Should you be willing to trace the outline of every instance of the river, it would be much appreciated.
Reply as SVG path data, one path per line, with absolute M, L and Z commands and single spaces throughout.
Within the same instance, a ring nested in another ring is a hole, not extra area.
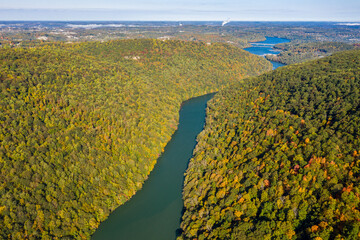
M 270 37 L 266 37 L 266 40 L 264 41 L 251 43 L 252 47 L 246 48 L 244 50 L 257 55 L 264 56 L 264 58 L 266 54 L 277 54 L 281 52 L 274 49 L 273 48 L 276 44 L 290 42 L 290 40 L 283 38 Z M 279 67 L 284 66 L 284 64 L 278 62 L 270 61 L 273 65 L 273 69 L 275 69 Z
M 205 111 L 207 101 L 211 99 L 214 94 L 210 94 L 195 98 L 184 102 L 181 108 L 178 128 L 165 148 L 154 169 L 149 176 L 148 180 L 144 183 L 143 188 L 134 195 L 131 200 L 118 208 L 111 214 L 107 220 L 103 222 L 92 237 L 93 240 L 145 240 L 167 240 L 176 238 L 176 232 L 180 225 L 182 214 L 183 203 L 182 198 L 182 190 L 184 178 L 184 174 L 196 143 L 196 137 L 202 131 L 205 121 Z
M 182 190 L 184 178 L 184 174 L 196 144 L 196 137 L 202 131 L 205 121 L 205 112 L 207 101 L 211 99 L 214 94 L 209 94 L 200 97 L 194 98 L 184 102 L 181 108 L 178 128 L 165 148 L 163 153 L 158 160 L 156 165 L 141 189 L 127 202 L 115 210 L 99 227 L 92 237 L 92 240 L 169 240 L 175 239 L 180 226 L 183 205 L 182 196 Z M 276 53 L 271 49 L 275 45 L 288 39 L 268 38 L 263 42 L 252 43 L 253 47 L 245 49 L 250 52 L 259 55 L 263 55 L 269 53 Z M 275 69 L 283 64 L 273 62 Z

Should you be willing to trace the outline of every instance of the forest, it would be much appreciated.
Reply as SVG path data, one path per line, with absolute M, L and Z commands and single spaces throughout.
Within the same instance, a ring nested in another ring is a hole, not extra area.
M 182 233 L 178 239 L 304 239 L 360 239 L 360 233 L 360 110 L 360 51 L 345 51 L 320 59 L 283 67 L 271 72 L 236 83 L 218 93 L 208 104 L 206 126 L 198 137 L 198 143 L 185 176 L 185 184 L 183 192 L 184 212 L 181 225 Z
M 272 65 L 264 59 L 232 46 L 219 43 L 207 44 L 198 42 L 164 41 L 149 39 L 78 43 L 51 43 L 29 48 L 0 48 L 0 239 L 89 239 L 101 221 L 105 220 L 111 211 L 129 199 L 139 190 L 156 163 L 158 157 L 176 129 L 182 101 L 193 97 L 220 90 L 232 83 L 241 81 L 244 77 L 255 76 L 270 70 Z

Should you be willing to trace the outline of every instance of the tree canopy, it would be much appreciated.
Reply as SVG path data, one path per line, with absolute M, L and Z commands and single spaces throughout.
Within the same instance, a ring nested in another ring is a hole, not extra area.
M 120 41 L 81 43 L 77 44 L 55 43 L 29 48 L 0 49 L 0 239 L 87 239 L 112 210 L 125 202 L 140 188 L 155 164 L 158 157 L 176 129 L 180 104 L 186 99 L 219 90 L 233 82 L 239 81 L 245 77 L 257 75 L 272 68 L 269 62 L 263 59 L 231 46 L 223 44 L 208 45 L 194 42 L 147 40 L 125 40 Z
M 185 207 L 181 226 L 183 231 L 179 239 L 354 239 L 360 239 L 360 95 L 360 51 L 341 52 L 319 60 L 284 67 L 258 77 L 245 80 L 219 92 L 208 104 L 207 118 L 205 130 L 198 137 L 198 144 L 186 174 L 183 195 Z

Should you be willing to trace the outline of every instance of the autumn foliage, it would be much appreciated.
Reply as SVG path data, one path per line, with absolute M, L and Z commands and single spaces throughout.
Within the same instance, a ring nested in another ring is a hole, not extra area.
M 263 59 L 231 46 L 220 44 L 205 45 L 201 43 L 149 40 L 126 40 L 120 41 L 83 43 L 77 44 L 54 43 L 32 48 L 0 49 L 0 239 L 87 239 L 110 212 L 130 198 L 140 188 L 155 164 L 158 157 L 176 129 L 178 120 L 178 113 L 182 100 L 216 91 L 233 82 L 239 81 L 246 76 L 257 75 L 271 68 L 269 63 Z
M 351 51 L 336 54 L 320 60 L 284 67 L 258 77 L 245 80 L 218 93 L 208 104 L 207 120 L 205 129 L 199 136 L 194 158 L 190 162 L 186 175 L 183 194 L 185 209 L 181 226 L 183 233 L 178 239 L 360 239 L 360 233 L 360 110 L 360 51 Z

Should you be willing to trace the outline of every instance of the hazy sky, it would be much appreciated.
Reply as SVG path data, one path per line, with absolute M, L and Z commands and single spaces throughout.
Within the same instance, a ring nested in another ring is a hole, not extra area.
M 172 20 L 176 21 L 183 20 L 222 20 L 230 18 L 232 20 L 265 21 L 360 21 L 360 0 L 247 0 L 177 0 L 177 1 L 165 0 L 73 0 L 0 0 L 0 20 Z

